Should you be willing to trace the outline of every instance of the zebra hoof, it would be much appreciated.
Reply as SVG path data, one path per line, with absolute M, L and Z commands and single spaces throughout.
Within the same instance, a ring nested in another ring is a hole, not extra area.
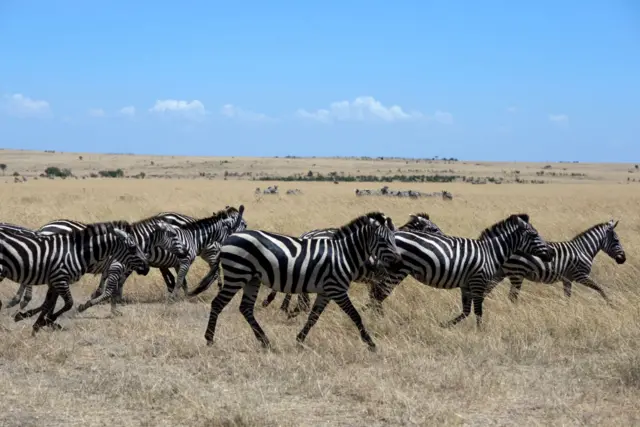
M 123 313 L 121 311 L 117 310 L 113 310 L 112 309 L 111 314 L 113 317 L 118 317 L 123 316 Z
M 368 349 L 370 352 L 375 353 L 377 352 L 377 348 L 375 344 L 371 343 L 373 344 L 368 345 Z
M 206 346 L 207 345 L 209 347 L 211 347 L 213 344 L 213 340 L 207 340 Z
M 26 317 L 23 312 L 19 312 L 15 314 L 14 318 L 14 322 L 18 322 L 25 319 Z
M 47 325 L 48 326 L 52 328 L 50 329 L 57 330 L 62 330 L 63 328 L 60 324 L 53 322 L 52 322 Z

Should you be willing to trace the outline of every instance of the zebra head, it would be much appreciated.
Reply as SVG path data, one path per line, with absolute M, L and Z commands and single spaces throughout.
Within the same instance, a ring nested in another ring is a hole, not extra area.
M 555 251 L 542 237 L 529 221 L 529 214 L 514 214 L 509 217 L 507 221 L 519 229 L 521 237 L 517 249 L 530 254 L 539 258 L 544 262 L 551 262 L 555 256 Z
M 398 229 L 405 231 L 415 231 L 433 233 L 441 235 L 445 235 L 442 231 L 436 224 L 431 221 L 429 216 L 427 213 L 421 212 L 422 213 L 410 214 L 409 217 L 409 221 Z
M 113 232 L 117 239 L 125 248 L 125 255 L 123 260 L 119 260 L 140 275 L 147 275 L 150 269 L 147 257 L 142 250 L 137 244 L 133 236 L 119 228 L 114 227 Z
M 237 232 L 244 231 L 247 227 L 247 222 L 243 217 L 244 209 L 244 205 L 240 205 L 238 209 L 227 205 L 225 208 L 227 214 L 227 218 L 223 220 L 225 224 L 228 227 L 229 235 Z
M 624 250 L 621 244 L 618 236 L 615 229 L 619 221 L 614 221 L 612 218 L 606 225 L 605 237 L 602 243 L 602 250 L 609 256 L 615 260 L 617 264 L 624 264 L 626 261 L 626 255 Z
M 391 218 L 379 212 L 372 212 L 365 215 L 368 219 L 368 224 L 371 228 L 373 232 L 368 240 L 369 254 L 376 260 L 382 263 L 383 266 L 390 266 L 400 262 L 401 258 L 396 245 L 394 233 L 396 230 Z M 369 262 L 372 261 L 370 256 Z
M 178 227 L 164 221 L 160 221 L 155 224 L 156 228 L 151 234 L 148 249 L 150 249 L 153 245 L 159 247 L 175 255 L 179 258 L 187 257 L 188 253 L 185 243 L 177 231 Z

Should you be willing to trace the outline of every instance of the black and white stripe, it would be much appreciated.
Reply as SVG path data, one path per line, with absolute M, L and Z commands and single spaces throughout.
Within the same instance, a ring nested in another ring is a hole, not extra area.
M 180 239 L 174 227 L 159 219 L 151 217 L 126 225 L 131 227 L 131 233 L 136 242 L 148 256 L 149 262 L 152 267 L 168 265 L 172 266 L 180 264 L 181 260 L 187 253 L 185 245 Z M 48 223 L 34 231 L 42 235 L 50 235 L 65 234 L 83 230 L 88 226 L 84 222 L 66 219 L 60 219 Z M 106 271 L 113 261 L 107 258 L 95 264 L 87 271 L 88 274 L 101 275 L 101 279 L 97 289 L 92 295 L 92 299 L 97 298 L 105 289 Z M 32 288 L 27 284 L 22 284 L 16 295 L 7 306 L 11 307 L 22 300 L 20 304 L 21 308 L 27 307 L 32 297 Z M 120 284 L 117 288 L 114 297 L 122 297 L 122 285 L 131 272 L 130 270 L 120 278 Z
M 360 315 L 348 298 L 348 288 L 363 265 L 372 255 L 385 264 L 399 261 L 393 232 L 394 228 L 391 219 L 378 212 L 372 212 L 355 219 L 337 231 L 332 239 L 304 239 L 258 230 L 247 230 L 231 235 L 221 247 L 219 267 L 224 271 L 224 284 L 212 302 L 205 338 L 210 346 L 213 341 L 218 315 L 238 291 L 244 289 L 240 310 L 252 329 L 257 339 L 266 347 L 271 344 L 254 317 L 254 306 L 261 283 L 270 288 L 284 293 L 314 293 L 318 294 L 306 324 L 297 337 L 298 342 L 303 342 L 311 328 L 316 322 L 329 301 L 334 300 L 357 326 L 363 341 L 367 343 L 371 351 L 376 347 L 363 324 Z
M 461 287 L 463 313 L 442 326 L 452 326 L 469 316 L 473 304 L 478 326 L 480 326 L 483 312 L 482 306 L 487 286 L 500 270 L 505 261 L 517 250 L 535 255 L 546 261 L 552 261 L 555 252 L 531 225 L 527 214 L 514 214 L 484 230 L 481 235 L 480 239 L 476 239 L 407 231 L 400 231 L 395 234 L 397 247 L 402 259 L 401 263 L 380 273 L 373 288 L 373 303 L 380 311 L 382 302 L 400 282 L 410 275 L 423 284 L 437 288 L 449 289 Z
M 595 290 L 608 302 L 608 298 L 601 286 L 591 279 L 590 275 L 595 257 L 602 250 L 618 264 L 623 264 L 626 260 L 626 255 L 615 229 L 619 222 L 610 221 L 597 224 L 580 233 L 570 240 L 558 242 L 549 242 L 549 246 L 555 250 L 555 258 L 550 262 L 545 262 L 536 256 L 518 251 L 503 264 L 501 272 L 494 279 L 487 290 L 487 294 L 502 280 L 508 276 L 511 284 L 509 297 L 512 302 L 516 302 L 524 279 L 534 282 L 548 284 L 562 281 L 565 296 L 570 298 L 572 289 L 572 282 L 576 282 Z
M 41 312 L 33 327 L 33 334 L 44 325 L 59 327 L 55 322 L 60 315 L 72 308 L 73 300 L 69 287 L 71 283 L 76 282 L 94 266 L 104 260 L 113 257 L 138 273 L 144 275 L 148 274 L 149 266 L 146 257 L 131 235 L 131 226 L 123 221 L 89 224 L 82 230 L 61 234 L 45 235 L 39 233 L 0 229 L 0 267 L 3 277 L 18 283 L 32 286 L 48 284 L 48 290 L 44 303 L 38 308 L 16 314 L 13 320 L 18 321 Z M 56 300 L 59 295 L 64 301 L 64 305 L 59 311 L 54 312 Z
M 430 220 L 430 216 L 425 212 L 418 213 L 409 215 L 409 221 L 397 229 L 400 231 L 411 231 L 430 232 L 438 234 L 444 234 L 438 226 Z M 298 294 L 297 307 L 289 314 L 289 306 L 292 294 L 286 294 L 280 307 L 280 310 L 287 312 L 290 318 L 296 316 L 299 311 L 307 311 L 310 307 L 310 299 L 307 293 Z M 375 283 L 377 276 L 373 273 L 376 263 L 375 259 L 372 258 L 359 269 L 358 274 L 354 281 L 369 284 Z M 308 231 L 299 236 L 300 239 L 322 239 L 333 238 L 336 234 L 338 228 L 325 228 Z M 274 290 L 262 301 L 262 307 L 267 307 L 275 298 L 278 292 Z M 370 295 L 372 289 L 370 286 Z
M 175 287 L 171 295 L 176 295 L 178 287 L 184 288 L 185 294 L 189 294 L 186 285 L 185 277 L 191 264 L 195 261 L 196 257 L 203 253 L 213 258 L 204 258 L 210 264 L 210 270 L 201 281 L 196 289 L 200 292 L 206 290 L 218 277 L 218 270 L 217 263 L 221 244 L 231 235 L 235 232 L 246 228 L 246 222 L 243 218 L 244 206 L 240 205 L 239 209 L 229 207 L 219 211 L 212 216 L 189 223 L 181 227 L 177 227 L 177 231 L 185 245 L 187 252 L 179 268 Z
M 225 211 L 228 219 L 216 225 L 217 229 L 214 233 L 213 237 L 205 241 L 197 247 L 194 246 L 192 253 L 197 254 L 193 257 L 200 256 L 210 267 L 210 271 L 202 280 L 196 289 L 207 290 L 217 277 L 214 271 L 217 271 L 218 255 L 221 243 L 233 232 L 242 231 L 247 228 L 247 223 L 243 216 L 244 206 L 240 204 L 239 209 L 227 205 L 225 209 L 213 214 L 213 218 Z M 175 212 L 163 212 L 154 216 L 170 224 L 183 228 L 189 225 L 189 230 L 194 230 L 208 224 L 202 221 L 199 226 L 193 226 L 194 223 L 202 220 L 183 214 Z M 176 285 L 176 280 L 168 268 L 162 266 L 160 270 L 170 293 L 174 293 Z M 178 281 L 186 292 L 187 287 L 186 276 L 186 272 L 182 279 L 178 278 Z M 179 269 L 176 269 L 176 276 L 180 276 Z M 236 222 L 232 223 L 235 218 Z

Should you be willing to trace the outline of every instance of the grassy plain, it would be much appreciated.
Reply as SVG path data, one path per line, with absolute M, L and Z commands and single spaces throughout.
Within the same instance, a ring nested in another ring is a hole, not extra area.
M 437 325 L 460 311 L 460 290 L 436 290 L 407 279 L 385 303 L 386 316 L 380 319 L 365 311 L 362 316 L 380 350 L 369 354 L 349 319 L 331 303 L 307 338 L 307 350 L 297 351 L 294 339 L 307 316 L 288 321 L 278 309 L 281 296 L 269 308 L 256 307 L 256 315 L 276 349 L 271 353 L 263 352 L 238 310 L 238 295 L 220 316 L 214 347 L 206 347 L 203 335 L 215 286 L 199 299 L 166 305 L 163 280 L 155 269 L 146 277 L 132 276 L 125 285 L 124 317 L 110 318 L 107 305 L 76 314 L 77 304 L 85 301 L 99 280 L 91 275 L 72 286 L 76 307 L 62 319 L 63 331 L 42 330 L 35 338 L 30 337 L 33 318 L 16 324 L 12 318 L 15 308 L 0 311 L 0 423 L 4 426 L 64 425 L 69 426 L 135 425 L 248 426 L 509 425 L 638 425 L 640 421 L 640 293 L 638 287 L 640 239 L 640 193 L 615 183 L 626 180 L 627 167 L 593 168 L 590 175 L 604 177 L 600 182 L 537 185 L 391 184 L 423 191 L 450 190 L 455 196 L 451 202 L 433 198 L 418 200 L 354 196 L 354 188 L 376 188 L 375 184 L 280 183 L 281 190 L 301 188 L 303 195 L 254 196 L 253 189 L 266 184 L 240 180 L 154 179 L 31 180 L 20 184 L 0 184 L 1 221 L 36 227 L 55 218 L 71 218 L 86 221 L 121 219 L 135 220 L 162 211 L 173 210 L 202 217 L 229 204 L 246 206 L 245 216 L 250 227 L 296 235 L 309 229 L 340 225 L 367 211 L 382 210 L 401 225 L 410 213 L 426 211 L 447 234 L 475 237 L 487 226 L 515 212 L 528 212 L 539 231 L 549 240 L 564 240 L 598 222 L 620 218 L 618 231 L 629 261 L 622 266 L 600 253 L 592 274 L 614 300 L 615 308 L 607 307 L 596 293 L 577 285 L 569 302 L 562 295 L 561 284 L 549 286 L 525 282 L 518 306 L 507 300 L 508 283 L 501 284 L 485 305 L 486 332 L 477 333 L 473 317 L 450 331 Z M 53 162 L 11 162 L 3 155 L 0 161 L 16 168 L 40 170 Z M 205 273 L 205 264 L 199 259 L 188 274 L 189 287 L 194 287 Z M 357 308 L 367 301 L 364 285 L 355 283 L 350 293 Z M 6 279 L 0 289 L 0 297 L 6 304 L 18 287 Z M 85 156 L 82 162 L 95 161 L 94 170 L 113 167 L 113 159 Z M 31 308 L 43 300 L 45 288 L 36 289 Z M 262 288 L 259 302 L 268 292 Z

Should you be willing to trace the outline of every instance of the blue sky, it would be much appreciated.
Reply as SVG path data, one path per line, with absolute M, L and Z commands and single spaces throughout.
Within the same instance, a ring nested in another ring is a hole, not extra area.
M 25 149 L 189 155 L 321 156 L 354 155 L 426 157 L 441 156 L 481 160 L 519 160 L 640 161 L 640 1 L 426 1 L 236 1 L 70 1 L 2 0 L 0 8 L 0 147 Z

